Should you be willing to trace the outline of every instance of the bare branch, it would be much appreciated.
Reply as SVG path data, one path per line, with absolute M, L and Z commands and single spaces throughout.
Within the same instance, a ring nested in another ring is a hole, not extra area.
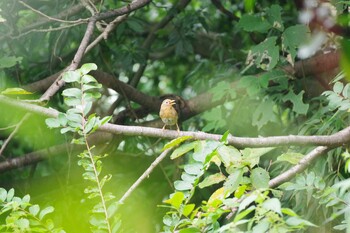
M 83 38 L 76 53 L 72 62 L 65 70 L 74 70 L 78 67 L 85 52 L 94 30 L 95 24 L 98 20 L 106 19 L 107 18 L 114 17 L 122 15 L 127 14 L 148 4 L 151 0 L 136 0 L 125 6 L 115 10 L 103 13 L 97 14 L 91 17 L 88 24 Z M 49 100 L 65 83 L 59 76 L 58 78 L 50 87 L 40 98 L 40 101 L 44 102 Z
M 119 201 L 119 203 L 124 203 L 126 199 L 127 198 L 128 198 L 135 189 L 139 186 L 141 182 L 147 178 L 158 164 L 167 156 L 171 149 L 166 149 L 157 157 L 147 169 L 135 182 L 131 187 L 127 190 Z
M 21 119 L 19 123 L 16 124 L 15 128 L 11 133 L 7 139 L 6 139 L 1 147 L 0 152 L 0 156 L 4 156 L 2 154 L 6 147 L 13 137 L 17 132 L 20 127 L 23 123 L 23 122 L 29 118 L 30 114 L 31 113 L 26 113 L 22 119 Z
M 119 16 L 115 18 L 112 22 L 109 23 L 104 30 L 94 41 L 89 44 L 85 51 L 85 53 L 87 53 L 103 39 L 107 39 L 109 33 L 113 30 L 121 23 L 128 18 L 128 14 L 125 15 Z
M 318 157 L 324 154 L 330 150 L 330 148 L 325 146 L 319 146 L 314 149 L 310 152 L 298 162 L 298 164 L 289 169 L 276 177 L 270 180 L 269 185 L 269 187 L 273 188 L 278 186 L 283 183 L 291 179 L 297 175 L 299 173 L 303 172 L 312 162 L 314 160 Z
M 9 37 L 12 38 L 18 38 L 23 36 L 29 33 L 30 32 L 38 30 L 37 28 L 38 28 L 45 25 L 49 23 L 51 21 L 47 18 L 44 18 L 36 22 L 21 29 L 17 35 L 13 35 L 12 33 L 14 32 L 10 32 L 4 35 L 0 36 L 0 42 L 5 39 Z M 55 16 L 51 17 L 57 19 L 62 19 L 67 18 L 71 16 L 76 14 L 84 9 L 84 6 L 81 4 L 77 4 L 64 11 L 63 11 Z M 92 1 L 96 2 L 99 0 L 94 0 Z M 86 23 L 87 21 L 87 19 L 83 19 L 85 20 Z
M 55 21 L 65 23 L 69 23 L 74 24 L 82 22 L 86 22 L 86 20 L 82 20 L 82 19 L 71 21 L 67 20 L 63 20 L 58 18 L 51 17 L 45 14 L 40 11 L 33 8 L 29 5 L 22 1 L 19 1 L 19 3 L 20 3 L 34 12 L 44 17 L 45 18 L 46 18 L 51 21 Z
M 68 70 L 73 70 L 77 69 L 82 59 L 85 52 L 86 48 L 93 33 L 96 21 L 92 20 L 88 22 L 88 24 L 83 38 L 75 55 L 71 64 L 65 69 Z M 47 90 L 39 99 L 43 102 L 47 101 L 63 86 L 65 82 L 61 79 L 60 75 L 58 78 Z

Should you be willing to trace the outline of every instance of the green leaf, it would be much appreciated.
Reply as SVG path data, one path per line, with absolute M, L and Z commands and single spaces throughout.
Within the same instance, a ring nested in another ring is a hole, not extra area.
M 186 181 L 182 181 L 178 180 L 174 182 L 174 186 L 176 190 L 181 191 L 191 190 L 193 187 L 192 183 Z
M 258 194 L 251 193 L 253 194 L 249 194 L 246 198 L 245 197 L 242 201 L 239 206 L 238 211 L 239 212 L 243 210 L 256 200 L 258 196 L 256 195 Z
M 340 61 L 341 67 L 345 72 L 347 81 L 349 82 L 350 78 L 350 40 L 348 39 L 343 39 L 341 45 L 341 57 Z
M 318 226 L 306 220 L 302 219 L 298 217 L 290 217 L 286 220 L 286 224 L 293 226 L 298 226 L 302 225 L 302 226 L 304 225 L 309 226 L 316 227 Z
M 225 194 L 230 194 L 237 190 L 237 189 L 241 182 L 243 178 L 243 169 L 236 169 L 233 173 L 229 175 L 225 183 L 224 184 Z
M 80 99 L 82 95 L 82 93 L 81 89 L 75 88 L 70 88 L 63 90 L 62 95 L 68 97 L 74 97 Z
M 269 232 L 270 225 L 269 221 L 265 218 L 266 219 L 263 219 L 256 224 L 253 228 L 253 229 L 252 233 L 256 233 Z
M 57 128 L 61 126 L 59 120 L 55 118 L 49 118 L 45 119 L 45 121 L 46 125 L 50 128 Z
M 309 33 L 309 31 L 306 25 L 293 25 L 295 26 L 288 27 L 283 33 L 281 39 L 282 37 L 282 50 L 285 51 L 291 55 L 292 63 L 293 64 L 297 53 L 297 49 L 300 45 L 306 41 Z
M 282 7 L 278 5 L 272 4 L 266 11 L 267 19 L 271 25 L 274 25 L 272 26 L 280 31 L 283 31 L 284 29 L 283 20 L 282 22 L 281 13 Z
M 228 143 L 227 139 L 230 134 L 228 129 L 222 136 L 220 140 L 220 142 L 223 142 L 224 144 L 228 144 Z
M 297 96 L 292 90 L 290 91 L 289 91 L 287 95 L 286 95 L 281 99 L 285 102 L 289 101 L 293 104 L 293 108 L 292 110 L 296 113 L 301 115 L 305 115 L 307 113 L 309 106 L 309 104 L 305 104 L 303 101 L 303 97 L 304 91 L 301 91 Z
M 266 147 L 264 148 L 245 148 L 245 149 L 241 151 L 244 164 L 251 166 L 249 167 L 254 167 L 259 164 L 260 158 L 262 156 L 276 148 L 272 147 Z
M 253 12 L 256 1 L 257 0 L 245 0 L 244 3 L 244 8 L 246 12 Z
M 20 218 L 21 219 L 17 219 L 15 222 L 15 226 L 16 224 L 18 228 L 24 231 L 26 231 L 26 229 L 29 229 L 30 224 L 28 219 Z
M 48 214 L 53 212 L 54 210 L 55 209 L 51 206 L 47 207 L 44 209 L 40 211 L 39 215 L 39 219 L 41 220 Z
M 270 180 L 270 178 L 269 173 L 264 169 L 259 167 L 252 170 L 251 179 L 253 187 L 257 189 L 264 188 L 268 188 L 269 186 L 268 184 Z
M 227 146 L 223 145 L 217 149 L 217 152 L 221 161 L 224 163 L 225 167 L 233 166 L 236 167 L 241 167 L 242 165 L 242 159 L 240 151 L 239 151 L 235 148 L 231 146 Z
M 277 121 L 276 116 L 273 111 L 273 109 L 275 105 L 275 103 L 272 98 L 271 98 L 267 96 L 267 97 L 262 100 L 259 105 L 256 109 L 253 114 L 253 125 L 258 127 L 258 129 L 260 129 L 269 122 L 275 122 Z
M 142 33 L 145 29 L 145 27 L 137 20 L 133 18 L 131 18 L 126 21 L 126 22 L 128 26 L 129 27 L 134 31 L 140 33 Z
M 186 217 L 188 217 L 188 214 L 189 216 L 195 207 L 195 204 L 188 204 L 184 206 L 182 214 Z
M 299 153 L 292 152 L 288 152 L 283 154 L 279 156 L 278 155 L 277 161 L 286 162 L 288 162 L 294 165 L 298 163 L 304 156 L 303 154 Z
M 235 217 L 233 221 L 233 222 L 237 223 L 240 220 L 244 218 L 250 214 L 250 213 L 256 209 L 256 207 L 255 206 L 251 206 L 247 209 L 243 210 L 244 208 L 241 209 L 244 211 L 239 212 Z M 245 200 L 248 198 L 244 199 Z
M 29 207 L 29 212 L 34 216 L 35 216 L 39 213 L 40 209 L 39 205 L 33 205 Z
M 84 91 L 89 90 L 94 88 L 98 88 L 100 87 L 95 84 L 91 85 L 86 85 L 89 83 L 97 83 L 97 81 L 93 76 L 85 74 L 85 75 L 82 76 L 82 83 L 84 83 L 83 87 Z
M 198 176 L 202 174 L 203 172 L 203 165 L 200 163 L 195 163 L 191 164 L 186 164 L 184 167 L 184 169 L 187 174 L 194 175 L 198 175 Z
M 253 47 L 252 48 L 249 52 L 248 57 L 247 59 L 249 63 L 254 62 L 257 67 L 262 69 L 265 70 L 270 70 L 274 68 L 276 66 L 279 59 L 279 49 L 277 45 L 276 47 L 276 43 L 277 37 L 273 36 L 274 37 L 269 37 L 259 44 Z
M 13 67 L 14 66 L 18 63 L 20 63 L 22 61 L 22 57 L 19 57 L 9 56 L 7 57 L 1 57 L 0 60 L 0 69 Z
M 344 84 L 340 82 L 336 82 L 333 87 L 333 91 L 337 94 L 341 95 L 342 91 L 344 87 Z
M 32 94 L 34 93 L 25 90 L 21 88 L 9 88 L 5 89 L 5 90 L 1 92 L 1 94 L 6 95 L 25 95 Z
M 179 137 L 165 144 L 165 145 L 162 150 L 163 151 L 170 148 L 174 147 L 180 144 L 185 141 L 190 139 L 194 137 L 190 136 L 181 136 L 183 137 Z
M 199 142 L 195 141 L 187 144 L 182 145 L 174 150 L 171 155 L 170 157 L 171 159 L 175 159 L 181 156 L 194 149 L 196 145 Z M 166 147 L 165 145 L 164 149 Z
M 226 179 L 226 175 L 225 177 L 222 173 L 218 173 L 211 175 L 207 177 L 201 182 L 198 185 L 199 188 L 202 188 L 210 186 L 214 184 L 220 183 L 221 182 L 225 180 Z
M 211 158 L 207 159 L 209 156 L 210 157 L 219 145 L 220 147 L 221 143 L 217 141 L 208 140 L 210 141 L 200 141 L 197 143 L 192 157 L 195 161 L 206 164 Z
M 108 207 L 107 210 L 107 211 L 109 218 L 110 218 L 115 215 L 115 214 L 117 211 L 119 207 L 118 203 L 116 202 L 111 203 Z
M 280 199 L 274 198 L 270 198 L 272 199 L 267 199 L 267 200 L 263 202 L 262 207 L 267 210 L 275 212 L 282 216 L 281 205 L 280 201 L 278 200 Z
M 92 70 L 97 70 L 97 65 L 93 63 L 85 63 L 87 64 L 83 64 L 79 70 L 82 75 L 86 75 L 87 74 Z
M 224 98 L 233 99 L 236 97 L 236 93 L 229 82 L 225 81 L 221 81 L 214 86 L 214 87 L 209 90 L 209 92 L 213 94 L 212 101 L 218 101 L 224 99 Z
M 175 193 L 171 195 L 170 199 L 163 201 L 163 202 L 171 205 L 177 209 L 178 211 L 182 203 L 185 198 L 185 197 L 184 193 L 180 192 L 175 192 Z
M 81 76 L 80 75 L 78 72 L 74 71 L 68 71 L 64 73 L 62 77 L 63 80 L 68 83 L 77 82 L 79 81 Z
M 0 198 L 1 202 L 4 202 L 5 201 L 7 196 L 7 192 L 4 188 L 0 188 Z
M 12 187 L 7 193 L 6 201 L 8 202 L 12 201 L 12 200 L 14 197 L 14 190 Z
M 101 126 L 109 122 L 112 118 L 112 116 L 107 116 L 105 117 L 100 120 L 100 124 Z
M 67 112 L 67 115 L 66 116 L 68 120 L 68 123 L 73 122 L 75 122 L 81 124 L 83 120 L 83 117 L 79 114 L 77 114 L 73 112 Z
M 57 119 L 59 122 L 60 126 L 66 126 L 68 119 L 67 121 L 66 114 L 60 112 L 59 114 L 58 112 L 58 116 Z
M 185 228 L 178 231 L 180 233 L 200 233 L 202 232 L 198 229 L 193 227 L 188 227 L 190 228 Z
M 282 208 L 281 210 L 283 214 L 296 217 L 297 216 L 298 216 L 292 209 L 286 208 Z
M 260 16 L 250 15 L 247 14 L 242 16 L 238 24 L 239 27 L 248 32 L 259 32 L 263 33 L 268 31 L 271 27 L 271 24 Z

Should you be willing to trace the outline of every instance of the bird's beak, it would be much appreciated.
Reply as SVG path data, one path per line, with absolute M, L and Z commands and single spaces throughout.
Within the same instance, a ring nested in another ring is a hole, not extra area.
M 173 105 L 177 104 L 176 103 L 176 101 L 174 100 L 170 100 L 170 104 Z

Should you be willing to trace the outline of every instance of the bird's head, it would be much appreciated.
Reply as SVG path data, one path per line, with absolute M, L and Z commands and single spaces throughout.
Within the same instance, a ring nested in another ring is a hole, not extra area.
M 166 105 L 171 106 L 176 104 L 175 100 L 167 99 L 165 99 L 162 103 L 162 105 Z

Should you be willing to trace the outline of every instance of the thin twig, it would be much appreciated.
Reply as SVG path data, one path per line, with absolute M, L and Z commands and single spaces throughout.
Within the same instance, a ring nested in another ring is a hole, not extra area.
M 8 144 L 17 132 L 22 124 L 23 124 L 24 121 L 28 119 L 31 114 L 30 113 L 26 113 L 20 121 L 21 122 L 18 122 L 14 129 L 9 136 L 5 141 L 2 146 L 0 150 L 0 156 L 4 156 L 2 154 Z
M 128 198 L 135 189 L 139 186 L 141 182 L 147 178 L 158 164 L 167 156 L 171 149 L 166 149 L 160 154 L 148 168 L 135 182 L 125 193 L 119 201 L 119 203 L 124 203 L 126 199 L 127 198 Z
M 85 51 L 85 53 L 87 53 L 94 47 L 103 39 L 107 39 L 109 33 L 113 30 L 122 22 L 126 19 L 127 19 L 128 15 L 128 14 L 125 15 L 116 17 L 113 21 L 109 23 L 101 34 L 92 42 L 88 45 Z
M 81 22 L 74 24 L 70 25 L 62 26 L 54 28 L 38 29 L 33 29 L 25 32 L 16 36 L 12 36 L 9 38 L 13 39 L 17 39 L 26 35 L 33 32 L 47 32 L 58 31 L 73 27 L 77 26 L 78 25 L 82 24 L 85 22 Z
M 16 125 L 12 125 L 7 127 L 1 128 L 0 127 L 0 131 L 4 130 L 8 130 L 8 129 L 16 127 L 17 123 Z
M 29 5 L 22 1 L 19 1 L 19 3 L 20 3 L 29 9 L 38 14 L 52 21 L 55 21 L 63 23 L 69 23 L 73 24 L 86 22 L 86 20 L 80 19 L 71 21 L 59 19 L 57 18 L 51 17 L 45 14 L 40 11 L 35 9 Z

